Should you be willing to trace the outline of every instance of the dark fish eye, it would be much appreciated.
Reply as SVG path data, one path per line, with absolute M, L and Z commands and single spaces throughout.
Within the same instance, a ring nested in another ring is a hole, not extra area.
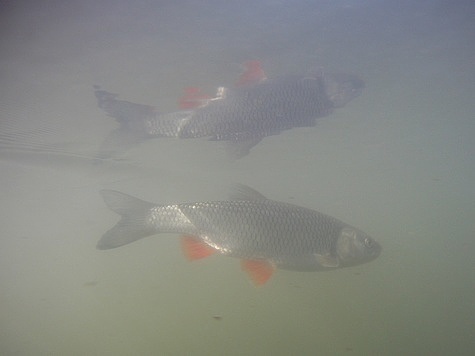
M 371 248 L 373 245 L 373 240 L 370 238 L 365 238 L 364 243 L 366 247 Z

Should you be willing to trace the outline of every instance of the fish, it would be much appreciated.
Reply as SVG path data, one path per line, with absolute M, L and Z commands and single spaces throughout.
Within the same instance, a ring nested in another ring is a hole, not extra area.
M 205 137 L 212 141 L 226 141 L 229 145 L 228 155 L 236 159 L 248 155 L 251 149 L 267 136 L 276 135 L 286 130 L 298 127 L 314 127 L 317 119 L 328 115 L 336 108 L 340 108 L 361 94 L 364 87 L 364 81 L 355 75 L 339 73 L 331 74 L 318 73 L 312 74 L 268 78 L 262 69 L 259 61 L 249 61 L 245 63 L 245 71 L 233 87 L 218 87 L 215 96 L 209 96 L 196 87 L 185 88 L 185 94 L 179 101 L 179 105 L 182 110 L 163 113 L 148 105 L 131 103 L 117 99 L 117 95 L 103 90 L 96 86 L 95 93 L 99 107 L 115 118 L 121 126 L 120 135 L 127 133 L 135 138 L 135 142 L 151 138 L 170 137 L 184 139 Z M 120 138 L 116 143 L 120 146 Z
M 215 254 L 219 254 L 240 259 L 242 268 L 256 285 L 263 285 L 270 279 L 276 269 L 303 271 L 321 271 L 354 266 L 371 261 L 378 257 L 382 249 L 379 243 L 362 231 L 335 218 L 311 209 L 269 199 L 257 191 L 247 186 L 238 184 L 234 188 L 229 200 L 172 204 L 166 205 L 154 204 L 114 190 L 102 190 L 101 194 L 107 206 L 122 217 L 120 221 L 103 235 L 97 244 L 97 249 L 102 250 L 112 249 L 128 244 L 145 237 L 162 233 L 174 233 L 181 234 L 182 248 L 185 255 L 189 260 L 198 260 Z

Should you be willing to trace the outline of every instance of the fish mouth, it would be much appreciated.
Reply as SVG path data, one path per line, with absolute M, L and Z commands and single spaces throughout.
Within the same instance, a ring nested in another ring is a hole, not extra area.
M 374 245 L 370 253 L 365 260 L 367 262 L 371 261 L 379 257 L 382 251 L 382 247 L 378 242 L 374 241 Z
M 355 75 L 343 73 L 335 73 L 326 76 L 326 80 L 325 84 L 326 92 L 330 100 L 335 108 L 340 108 L 344 106 L 349 102 L 361 94 L 365 86 L 365 84 L 363 80 Z

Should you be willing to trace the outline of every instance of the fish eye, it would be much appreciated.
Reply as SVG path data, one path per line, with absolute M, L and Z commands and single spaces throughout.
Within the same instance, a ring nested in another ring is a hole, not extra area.
M 364 245 L 369 248 L 370 248 L 374 245 L 374 241 L 370 238 L 368 237 L 364 239 Z

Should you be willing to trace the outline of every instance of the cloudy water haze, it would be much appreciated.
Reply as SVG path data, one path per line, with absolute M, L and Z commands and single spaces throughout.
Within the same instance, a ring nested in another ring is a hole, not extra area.
M 141 1 L 127 1 L 19 1 L 0 4 L 0 355 L 473 355 L 475 348 L 475 188 L 475 40 L 474 4 L 470 1 L 378 1 L 374 0 L 308 1 Z M 256 287 L 242 270 L 239 260 L 218 254 L 191 263 L 182 255 L 179 234 L 154 235 L 115 249 L 99 250 L 95 247 L 102 235 L 119 221 L 119 216 L 108 209 L 99 192 L 104 188 L 120 191 L 147 201 L 166 204 L 226 199 L 233 183 L 247 184 L 269 198 L 310 208 L 339 219 L 366 232 L 382 246 L 382 255 L 369 263 L 323 272 L 298 272 L 278 269 L 264 286 Z M 197 87 L 212 96 L 218 87 L 233 87 L 250 59 L 259 61 L 269 80 L 280 76 L 343 72 L 356 75 L 366 83 L 361 95 L 317 121 L 315 127 L 297 127 L 264 138 L 243 158 L 229 159 L 225 142 L 196 139 L 161 138 L 145 140 L 110 157 L 97 157 L 106 137 L 120 125 L 98 106 L 93 86 L 119 95 L 117 99 L 154 106 L 158 112 L 174 112 L 185 87 Z

